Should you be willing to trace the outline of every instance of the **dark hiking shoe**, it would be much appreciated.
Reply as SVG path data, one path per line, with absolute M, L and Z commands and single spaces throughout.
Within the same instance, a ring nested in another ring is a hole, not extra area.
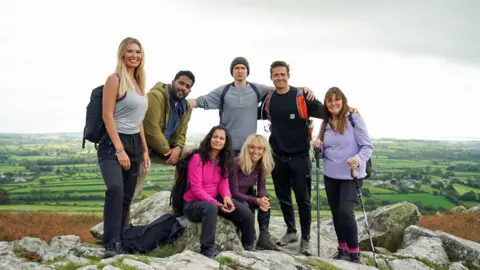
M 244 246 L 244 250 L 247 251 L 253 251 L 254 250 L 253 246 Z
M 290 243 L 293 243 L 298 241 L 298 237 L 296 233 L 286 233 L 281 239 L 277 241 L 277 245 L 282 246 L 284 246 Z
M 344 260 L 348 261 L 349 259 L 349 257 L 346 250 L 342 248 L 338 247 L 337 248 L 338 252 L 333 256 L 332 255 L 332 259 L 339 260 Z
M 260 234 L 259 239 L 257 243 L 256 248 L 259 250 L 269 250 L 280 251 L 280 250 L 276 244 L 271 240 L 269 235 L 267 234 Z
M 348 256 L 350 262 L 355 263 L 362 264 L 362 262 L 360 260 L 360 253 L 358 252 L 347 252 Z
M 303 255 L 307 256 L 311 256 L 312 254 L 310 248 L 310 244 L 309 240 L 307 240 L 302 238 L 301 240 L 300 247 L 300 253 Z
M 213 247 L 206 247 L 208 248 L 204 248 L 201 250 L 201 254 L 209 258 L 213 258 L 216 254 L 216 249 Z
M 104 259 L 116 256 L 117 255 L 122 254 L 124 253 L 122 249 L 121 244 L 120 242 L 114 242 L 105 245 L 105 250 L 103 258 Z

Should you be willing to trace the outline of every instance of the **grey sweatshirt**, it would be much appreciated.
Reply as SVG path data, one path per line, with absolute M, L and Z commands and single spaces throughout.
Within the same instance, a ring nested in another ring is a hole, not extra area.
M 257 87 L 261 99 L 274 87 L 255 83 L 247 83 L 246 87 L 242 88 L 231 86 L 225 96 L 223 108 L 223 123 L 232 136 L 233 150 L 240 150 L 247 137 L 252 134 L 257 132 L 257 110 L 259 102 L 258 102 L 256 93 L 249 84 L 253 84 Z M 224 88 L 227 85 L 222 85 L 206 95 L 198 97 L 196 100 L 196 106 L 199 108 L 204 108 L 205 110 L 214 109 L 219 109 L 220 103 L 220 98 Z

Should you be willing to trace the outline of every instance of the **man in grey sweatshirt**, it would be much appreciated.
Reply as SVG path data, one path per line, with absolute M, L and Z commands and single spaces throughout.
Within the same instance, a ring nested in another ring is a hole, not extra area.
M 234 151 L 238 154 L 243 144 L 248 136 L 257 132 L 257 119 L 258 105 L 264 98 L 269 91 L 275 87 L 256 83 L 248 82 L 246 80 L 250 72 L 250 67 L 248 61 L 243 57 L 237 57 L 232 62 L 230 66 L 230 72 L 234 79 L 233 83 L 222 85 L 205 95 L 192 99 L 187 99 L 192 108 L 202 108 L 206 110 L 215 109 L 219 109 L 220 113 L 220 124 L 223 124 L 232 135 L 232 142 Z M 307 93 L 307 99 L 311 100 L 315 99 L 313 91 L 306 87 L 297 87 Z M 222 95 L 226 89 L 223 101 L 222 105 Z

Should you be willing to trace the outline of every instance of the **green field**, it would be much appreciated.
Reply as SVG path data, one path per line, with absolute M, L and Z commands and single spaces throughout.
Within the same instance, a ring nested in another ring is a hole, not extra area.
M 92 211 L 101 213 L 106 188 L 97 164 L 96 153 L 92 144 L 88 144 L 86 149 L 81 149 L 81 134 L 68 134 L 4 135 L 0 134 L 0 188 L 7 192 L 12 205 L 0 205 L 0 210 L 13 211 L 52 211 L 66 213 L 76 213 Z M 376 172 L 371 179 L 365 182 L 364 188 L 369 190 L 368 197 L 364 195 L 364 201 L 370 202 L 364 206 L 370 211 L 380 206 L 400 201 L 408 201 L 416 203 L 420 210 L 432 213 L 445 210 L 459 204 L 469 207 L 480 204 L 480 197 L 475 201 L 466 201 L 458 197 L 467 192 L 472 191 L 480 196 L 480 142 L 454 142 L 386 139 L 374 139 L 373 167 Z M 152 182 L 155 187 L 145 187 L 141 199 L 152 195 L 159 190 L 170 190 L 173 183 L 173 168 L 168 166 L 153 165 L 146 180 Z M 322 217 L 327 217 L 331 215 L 328 207 L 325 190 L 320 190 Z M 274 202 L 277 202 L 272 179 L 267 177 L 267 192 Z M 446 188 L 451 183 L 458 193 L 452 200 Z M 198 144 L 199 136 L 189 134 L 188 145 Z M 394 179 L 399 183 L 374 187 L 371 183 L 380 184 Z M 435 188 L 431 185 L 441 179 L 445 187 Z M 312 185 L 316 185 L 315 168 L 312 168 Z M 316 205 L 316 189 L 312 193 L 312 205 Z M 27 182 L 13 183 L 16 177 L 24 178 Z M 271 212 L 275 215 L 280 215 L 278 204 Z M 410 181 L 407 187 L 402 185 L 401 181 Z M 420 182 L 421 186 L 419 191 L 415 182 Z M 292 198 L 295 205 L 295 197 L 292 193 Z M 311 216 L 316 217 L 315 209 Z M 434 192 L 442 195 L 434 196 Z
M 473 191 L 478 194 L 480 194 L 480 189 L 474 188 L 459 184 L 453 184 L 454 188 L 456 189 L 458 193 L 462 195 L 466 193 L 466 192 Z
M 439 206 L 447 208 L 451 208 L 455 206 L 455 205 L 443 196 L 436 196 L 429 194 L 417 193 L 419 194 L 375 194 L 372 196 L 381 199 L 386 199 L 397 202 L 404 201 L 414 202 L 418 202 L 425 205 Z

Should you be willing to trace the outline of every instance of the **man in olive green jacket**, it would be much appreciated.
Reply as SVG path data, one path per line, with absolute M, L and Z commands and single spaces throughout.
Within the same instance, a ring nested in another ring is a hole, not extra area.
M 143 124 L 144 131 L 147 144 L 152 162 L 162 164 L 175 165 L 181 156 L 185 155 L 188 150 L 185 146 L 186 136 L 188 124 L 191 116 L 192 109 L 186 99 L 195 81 L 193 73 L 189 71 L 179 71 L 172 82 L 172 84 L 165 84 L 161 82 L 156 83 L 152 89 L 147 93 L 148 101 L 148 109 Z M 134 198 L 138 197 L 141 194 L 148 171 L 142 165 L 137 182 Z

